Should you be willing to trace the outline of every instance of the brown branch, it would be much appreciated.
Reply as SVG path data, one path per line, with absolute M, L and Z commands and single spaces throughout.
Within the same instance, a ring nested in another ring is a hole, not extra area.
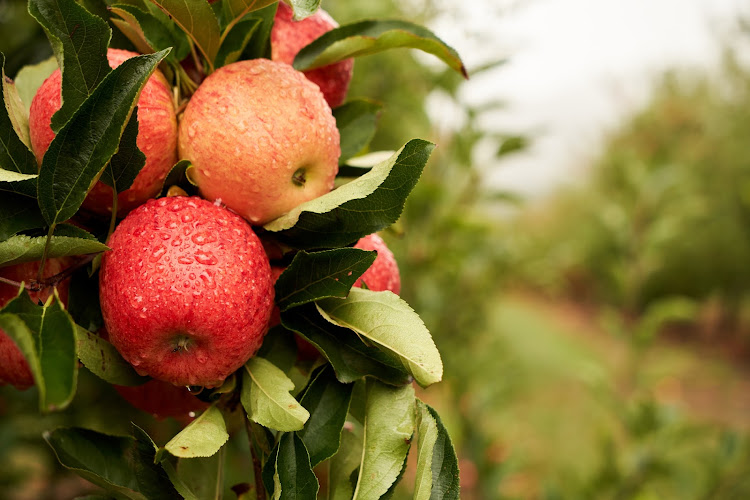
M 243 413 L 243 417 L 245 422 L 245 426 L 248 437 L 252 459 L 253 467 L 254 480 L 257 500 L 266 500 L 266 492 L 262 477 L 262 466 L 255 441 L 253 437 L 252 424 L 244 410 Z
M 32 279 L 23 282 L 24 288 L 32 292 L 38 292 L 48 288 L 55 287 L 61 282 L 68 278 L 76 271 L 82 267 L 93 261 L 97 254 L 90 254 L 85 256 L 73 265 L 54 275 L 43 279 Z M 0 276 L 0 282 L 8 284 L 17 288 L 21 286 L 22 282 L 13 280 Z

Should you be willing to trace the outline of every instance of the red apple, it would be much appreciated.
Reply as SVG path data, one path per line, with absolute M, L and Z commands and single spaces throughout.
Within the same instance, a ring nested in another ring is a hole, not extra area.
M 376 234 L 371 234 L 359 240 L 353 247 L 364 250 L 377 251 L 377 256 L 374 262 L 362 276 L 355 282 L 354 286 L 362 287 L 363 281 L 368 289 L 375 291 L 382 291 L 389 290 L 399 295 L 401 286 L 399 269 L 394 256 L 381 237 Z
M 292 8 L 280 1 L 271 33 L 272 60 L 292 64 L 297 53 L 304 47 L 325 33 L 339 26 L 324 9 L 318 9 L 315 14 L 300 21 L 294 21 Z M 318 85 L 331 108 L 335 108 L 344 102 L 353 72 L 353 59 L 350 58 L 339 62 L 304 72 L 305 76 L 311 81 Z
M 179 127 L 179 156 L 192 162 L 193 176 L 204 198 L 220 201 L 255 225 L 262 225 L 286 213 L 298 205 L 327 193 L 333 188 L 340 154 L 340 138 L 331 110 L 317 87 L 288 65 L 264 59 L 256 59 L 237 62 L 220 68 L 205 79 L 187 105 Z
M 221 206 L 196 197 L 169 197 L 149 201 L 133 211 L 117 226 L 108 243 L 112 250 L 104 253 L 100 273 L 100 300 L 103 317 L 111 342 L 139 373 L 177 385 L 216 387 L 229 375 L 243 365 L 259 348 L 267 329 L 274 293 L 269 261 L 257 236 L 241 217 Z
M 10 384 L 20 390 L 24 390 L 34 385 L 34 380 L 28 363 L 20 350 L 13 340 L 0 328 L 0 385 Z M 0 268 L 0 275 L 4 278 L 18 282 L 27 282 L 36 277 L 39 269 L 39 262 L 29 262 Z M 18 294 L 18 288 L 0 281 L 0 306 L 4 306 Z M 48 278 L 61 272 L 66 261 L 59 259 L 49 259 L 45 265 L 44 277 Z M 37 292 L 29 292 L 31 299 L 39 303 L 45 303 L 53 292 L 50 287 Z M 58 294 L 63 304 L 67 304 L 68 280 L 64 280 L 58 286 Z
M 118 194 L 118 214 L 122 216 L 148 199 L 157 195 L 167 174 L 177 160 L 177 123 L 170 86 L 162 73 L 157 69 L 146 83 L 138 100 L 137 117 L 140 126 L 136 143 L 146 157 L 146 163 L 130 188 Z M 43 83 L 32 100 L 29 119 L 31 145 L 38 162 L 41 164 L 43 157 L 55 135 L 50 126 L 50 121 L 55 112 L 61 108 L 61 85 L 62 79 L 60 71 L 56 70 Z M 111 214 L 113 197 L 111 188 L 102 182 L 97 182 L 87 196 L 83 204 L 83 208 L 101 215 Z M 120 65 L 124 60 L 139 55 L 133 52 L 117 49 L 109 49 L 107 55 L 110 66 L 114 68 Z
M 198 412 L 206 409 L 210 405 L 199 399 L 189 391 L 187 387 L 174 385 L 160 380 L 152 379 L 143 385 L 130 387 L 114 385 L 117 392 L 134 407 L 151 414 L 158 420 L 162 420 L 168 417 L 172 417 L 181 420 L 189 419 L 193 412 Z

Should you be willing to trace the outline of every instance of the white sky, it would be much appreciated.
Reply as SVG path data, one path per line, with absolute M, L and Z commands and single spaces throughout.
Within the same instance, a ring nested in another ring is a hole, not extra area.
M 457 50 L 470 68 L 486 61 L 510 55 L 510 62 L 503 67 L 471 79 L 462 89 L 461 100 L 473 106 L 500 98 L 509 104 L 504 109 L 487 115 L 486 126 L 491 129 L 513 132 L 534 132 L 534 145 L 528 153 L 514 155 L 495 165 L 491 158 L 494 148 L 478 153 L 478 162 L 493 164 L 488 176 L 490 184 L 532 196 L 545 193 L 555 186 L 579 178 L 584 171 L 588 159 L 596 155 L 602 133 L 614 124 L 624 111 L 644 103 L 655 75 L 665 68 L 707 66 L 717 62 L 717 39 L 734 28 L 733 21 L 742 8 L 748 13 L 747 2 L 740 0 L 519 0 L 514 4 L 508 0 L 472 0 L 470 10 L 445 0 L 446 13 L 430 27 Z M 434 95 L 433 103 L 448 127 L 460 125 L 460 114 L 450 112 L 444 99 Z

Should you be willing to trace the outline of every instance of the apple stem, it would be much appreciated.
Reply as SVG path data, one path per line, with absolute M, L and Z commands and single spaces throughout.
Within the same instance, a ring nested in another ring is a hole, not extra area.
M 203 65 L 197 52 L 195 46 L 195 45 L 191 40 L 190 46 L 191 50 L 191 54 L 195 65 L 196 70 L 201 74 L 204 74 L 204 70 Z
M 262 465 L 260 460 L 258 447 L 253 436 L 253 432 L 251 427 L 252 423 L 243 407 L 243 415 L 251 453 L 253 466 L 253 473 L 255 486 L 256 500 L 266 500 L 266 492 L 262 477 Z

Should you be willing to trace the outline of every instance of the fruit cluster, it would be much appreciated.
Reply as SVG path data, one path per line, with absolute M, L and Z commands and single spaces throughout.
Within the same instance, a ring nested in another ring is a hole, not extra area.
M 274 293 L 269 257 L 254 229 L 333 189 L 340 155 L 339 134 L 330 106 L 343 103 L 354 66 L 350 59 L 302 74 L 290 65 L 301 48 L 338 24 L 322 9 L 301 22 L 294 22 L 290 6 L 280 3 L 271 35 L 273 60 L 260 58 L 227 64 L 206 78 L 192 95 L 178 121 L 169 84 L 159 69 L 147 81 L 137 102 L 138 148 L 145 153 L 145 163 L 130 188 L 118 193 L 116 213 L 124 218 L 110 237 L 100 270 L 100 301 L 105 326 L 104 335 L 139 374 L 156 379 L 146 385 L 117 389 L 131 402 L 159 416 L 183 416 L 206 405 L 188 394 L 186 386 L 217 387 L 257 352 L 270 325 Z M 29 115 L 31 147 L 40 165 L 54 135 L 50 121 L 61 106 L 62 75 L 57 69 L 40 86 L 32 102 Z M 363 238 L 354 247 L 379 251 L 376 261 L 354 286 L 364 285 L 373 290 L 400 291 L 398 267 L 382 239 L 374 234 Z M 0 384 L 9 383 L 22 390 L 33 385 L 32 373 L 20 349 L 0 329 Z M 201 197 L 179 196 L 155 199 L 177 158 L 190 161 Z M 113 189 L 99 180 L 89 192 L 81 208 L 102 216 L 113 212 Z M 34 279 L 40 264 L 28 263 L 3 268 L 0 272 L 5 279 L 20 282 Z M 107 58 L 112 69 L 138 54 L 120 49 L 108 49 Z M 18 293 L 10 284 L 0 284 L 2 306 Z M 45 278 L 61 271 L 58 258 L 47 262 Z M 66 302 L 67 280 L 58 284 L 58 300 Z M 48 288 L 31 295 L 42 304 L 51 294 Z M 308 342 L 298 341 L 308 356 L 317 352 Z
M 339 27 L 315 2 L 130 0 L 102 10 L 106 20 L 72 0 L 29 0 L 29 12 L 43 27 L 55 51 L 55 59 L 0 80 L 0 280 L 0 383 L 24 390 L 36 385 L 41 412 L 64 410 L 76 395 L 78 371 L 83 367 L 112 386 L 128 403 L 159 418 L 174 417 L 186 426 L 158 451 L 141 428 L 121 440 L 83 428 L 57 429 L 44 435 L 61 462 L 109 492 L 194 498 L 191 481 L 220 481 L 221 474 L 197 479 L 175 465 L 194 458 L 215 457 L 229 438 L 225 417 L 242 413 L 252 447 L 256 496 L 315 498 L 320 484 L 312 468 L 335 457 L 362 456 L 361 464 L 348 463 L 329 478 L 329 494 L 339 485 L 344 497 L 358 496 L 350 488 L 366 489 L 370 499 L 386 495 L 399 480 L 418 426 L 421 468 L 417 482 L 447 498 L 458 498 L 457 459 L 437 413 L 417 398 L 412 383 L 425 387 L 442 380 L 443 364 L 431 335 L 415 311 L 398 296 L 401 285 L 397 261 L 377 233 L 397 222 L 434 146 L 414 138 L 396 152 L 368 152 L 381 105 L 367 99 L 347 99 L 354 57 L 405 46 L 434 54 L 459 72 L 466 73 L 458 54 L 425 28 L 400 20 L 366 20 Z M 87 453 L 101 446 L 111 460 L 103 469 Z M 434 455 L 444 466 L 431 466 Z

